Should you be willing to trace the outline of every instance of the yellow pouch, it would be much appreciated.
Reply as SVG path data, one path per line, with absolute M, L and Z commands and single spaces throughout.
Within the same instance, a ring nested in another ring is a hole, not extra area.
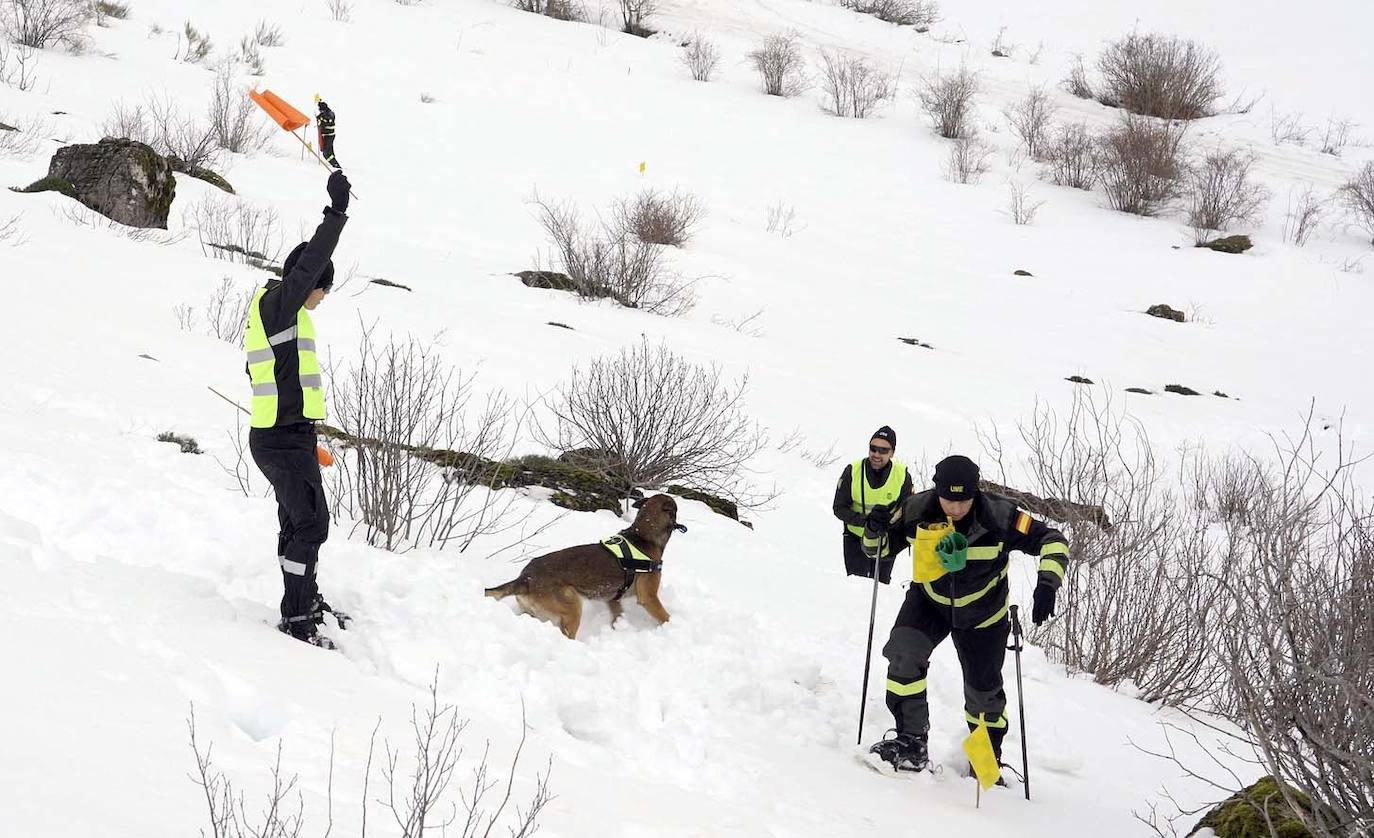
M 911 540 L 913 561 L 913 580 L 918 583 L 934 581 L 947 573 L 942 565 L 936 552 L 936 546 L 947 535 L 955 531 L 951 523 L 921 524 L 917 530 L 915 538 Z

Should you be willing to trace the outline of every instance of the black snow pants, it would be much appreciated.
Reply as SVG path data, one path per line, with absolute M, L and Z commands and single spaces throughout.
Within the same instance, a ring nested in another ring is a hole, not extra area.
M 283 577 L 284 591 L 280 607 L 283 620 L 309 616 L 315 612 L 318 592 L 316 570 L 319 549 L 328 537 L 329 513 L 316 451 L 316 437 L 312 423 L 299 423 L 280 427 L 250 429 L 249 446 L 254 461 L 273 487 L 278 505 L 279 528 L 277 554 Z

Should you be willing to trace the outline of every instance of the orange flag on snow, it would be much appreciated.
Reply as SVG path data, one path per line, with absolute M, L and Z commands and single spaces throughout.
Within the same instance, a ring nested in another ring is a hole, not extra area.
M 280 127 L 289 132 L 293 132 L 310 124 L 310 119 L 287 102 L 269 90 L 259 91 L 254 90 L 249 93 L 250 98 L 264 110 Z

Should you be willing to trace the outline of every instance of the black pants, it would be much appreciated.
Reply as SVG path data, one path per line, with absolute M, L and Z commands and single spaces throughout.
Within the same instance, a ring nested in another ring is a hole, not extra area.
M 863 552 L 861 539 L 846 530 L 843 535 L 843 555 L 847 575 L 872 578 L 874 561 Z M 883 584 L 889 584 L 896 556 L 906 548 L 905 538 L 900 531 L 894 531 L 889 533 L 885 550 L 879 561 L 879 581 Z
M 322 155 L 326 161 L 336 169 L 341 168 L 334 154 L 334 134 L 321 134 L 319 138 Z
M 328 537 L 329 513 L 316 451 L 316 438 L 312 424 L 300 423 L 281 427 L 249 430 L 249 446 L 254 461 L 273 487 L 278 505 L 279 528 L 277 553 L 283 576 L 284 594 L 281 603 L 281 615 L 285 619 L 313 613 L 317 592 L 316 569 L 319 548 Z
M 948 606 L 933 602 L 919 585 L 912 584 L 882 652 L 889 663 L 886 700 L 899 732 L 927 733 L 929 726 L 929 706 L 925 684 L 932 652 L 948 635 L 952 637 L 963 674 L 966 719 L 971 730 L 979 717 L 986 722 L 995 752 L 1000 756 L 1002 740 L 1007 730 L 1006 701 L 1002 672 L 1011 622 L 1004 618 L 988 628 L 951 628 Z

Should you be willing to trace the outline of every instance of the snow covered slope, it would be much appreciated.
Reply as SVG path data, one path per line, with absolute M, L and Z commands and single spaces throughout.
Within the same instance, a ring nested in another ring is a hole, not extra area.
M 174 60 L 177 32 L 188 19 L 226 52 L 262 18 L 281 25 L 286 44 L 266 50 L 264 85 L 302 106 L 319 90 L 339 114 L 338 152 L 359 194 L 335 262 L 413 287 L 410 293 L 353 282 L 316 313 L 323 344 L 347 357 L 364 323 L 438 342 L 443 359 L 477 374 L 477 386 L 533 397 L 562 381 L 571 365 L 647 338 L 750 379 L 749 409 L 780 438 L 799 428 L 803 450 L 767 450 L 758 469 L 785 494 L 748 529 L 683 501 L 688 534 L 673 540 L 663 596 L 674 621 L 659 630 L 632 605 L 615 629 L 595 606 L 578 642 L 480 595 L 539 551 L 602 538 L 625 524 L 609 513 L 567 515 L 517 550 L 509 533 L 457 552 L 384 553 L 336 530 L 321 554 L 322 589 L 359 619 L 333 656 L 286 640 L 270 629 L 279 592 L 271 500 L 245 496 L 216 460 L 233 461 L 235 413 L 205 387 L 246 399 L 241 353 L 228 343 L 177 327 L 176 305 L 202 307 L 225 276 L 246 289 L 263 273 L 204 257 L 194 236 L 164 245 L 73 222 L 66 198 L 0 191 L 0 228 L 14 216 L 18 237 L 0 245 L 0 283 L 9 301 L 0 346 L 8 361 L 0 423 L 0 834 L 186 836 L 205 825 L 184 723 L 190 704 L 219 765 L 255 794 L 279 742 L 321 831 L 331 735 L 335 736 L 334 816 L 341 834 L 355 834 L 368 737 L 378 717 L 395 742 L 438 667 L 441 696 L 471 720 L 464 771 L 489 737 L 498 764 L 519 741 L 522 704 L 529 726 L 517 795 L 551 755 L 554 792 L 542 836 L 872 836 L 928 832 L 976 836 L 1151 835 L 1132 815 L 1165 784 L 1186 804 L 1210 793 L 1128 743 L 1158 747 L 1160 712 L 1028 654 L 1026 699 L 1035 800 L 994 792 L 975 811 L 972 784 L 952 771 L 908 781 L 878 777 L 853 760 L 869 586 L 842 576 L 830 496 L 838 471 L 881 423 L 897 428 L 901 459 L 927 465 L 949 450 L 976 453 L 975 421 L 1008 428 L 1037 401 L 1065 405 L 1074 373 L 1107 383 L 1164 450 L 1186 439 L 1247 446 L 1292 427 L 1311 402 L 1367 446 L 1374 398 L 1354 374 L 1370 357 L 1368 243 L 1356 230 L 1330 225 L 1304 250 L 1281 243 L 1285 197 L 1304 183 L 1331 192 L 1371 153 L 1353 145 L 1341 159 L 1269 141 L 1269 107 L 1374 124 L 1363 90 L 1374 69 L 1357 37 L 1374 23 L 1367 4 L 1309 4 L 1307 14 L 1232 19 L 1245 4 L 1162 4 L 1139 24 L 1201 39 L 1220 49 L 1234 87 L 1271 93 L 1251 114 L 1213 118 L 1191 128 L 1197 146 L 1252 146 L 1276 198 L 1247 255 L 1196 251 L 1178 219 L 1144 220 L 1107 211 L 1098 196 L 1037 183 L 1029 165 L 1016 170 L 1000 109 L 1033 84 L 1058 81 L 1073 54 L 1129 29 L 1141 12 L 1128 2 L 1062 3 L 1052 12 L 988 0 L 945 6 L 947 45 L 823 3 L 798 0 L 685 0 L 669 3 L 655 40 L 539 18 L 487 0 L 355 1 L 351 24 L 329 21 L 324 1 L 214 3 L 132 0 L 130 17 L 97 31 L 89 54 L 41 53 L 34 91 L 0 87 L 0 120 L 43 129 L 34 154 L 0 156 L 0 183 L 23 186 L 43 175 L 55 142 L 93 142 L 116 104 L 162 94 L 199 113 L 213 74 Z M 698 237 L 672 259 L 683 274 L 702 277 L 696 311 L 673 320 L 522 287 L 508 272 L 534 267 L 545 244 L 528 198 L 575 198 L 587 211 L 646 186 L 692 190 L 710 211 Z M 797 30 L 807 45 L 856 49 L 900 72 L 904 92 L 877 120 L 842 121 L 820 112 L 814 92 L 786 101 L 762 96 L 744 56 L 763 33 Z M 1003 152 L 981 186 L 953 185 L 940 176 L 946 150 L 911 102 L 917 76 L 963 59 L 984 74 L 978 121 Z M 312 229 L 324 200 L 324 172 L 279 135 L 270 154 L 232 158 L 224 173 L 247 202 L 279 212 L 287 246 Z M 934 756 L 956 769 L 963 726 L 958 665 L 949 647 L 937 652 L 931 675 Z M 678 62 L 673 37 L 697 31 L 718 40 L 725 58 L 718 82 L 693 83 Z M 883 735 L 880 646 L 901 599 L 897 587 L 881 591 L 864 743 Z M 1003 214 L 1011 178 L 1047 202 L 1033 227 L 1017 227 Z M 213 190 L 180 177 L 171 232 L 187 230 L 180 212 Z M 1115 112 L 1055 93 L 1064 114 L 1106 125 Z M 195 436 L 208 454 L 190 457 L 153 438 L 166 429 Z M 797 232 L 786 239 L 765 229 L 769 207 L 794 208 Z M 1175 383 L 1236 398 L 1122 395 Z M 1202 315 L 1184 326 L 1141 314 L 1161 301 Z M 1024 50 L 993 60 L 985 46 L 1002 24 Z M 533 496 L 515 501 L 537 526 L 557 512 Z M 1034 571 L 1027 559 L 1012 574 L 1017 595 L 1027 599 Z M 841 460 L 819 469 L 801 455 L 834 446 Z M 759 311 L 754 334 L 727 326 Z

